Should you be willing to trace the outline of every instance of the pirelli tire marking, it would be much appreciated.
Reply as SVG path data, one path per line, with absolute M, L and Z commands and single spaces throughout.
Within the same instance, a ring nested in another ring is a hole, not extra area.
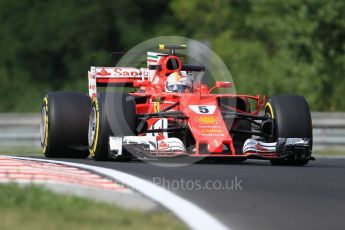
M 40 134 L 41 144 L 43 148 L 43 153 L 45 153 L 48 145 L 48 136 L 49 124 L 48 107 L 48 100 L 46 96 L 43 100 L 42 113 L 42 115 L 40 127 Z
M 93 102 L 92 110 L 95 109 L 96 119 L 95 131 L 94 133 L 93 142 L 91 143 L 89 143 L 89 147 L 90 155 L 93 156 L 96 150 L 98 141 L 99 131 L 99 119 L 100 121 L 99 112 L 99 108 L 98 101 L 96 98 Z M 90 123 L 91 123 L 92 122 L 90 118 Z M 90 117 L 91 119 L 91 114 Z M 88 128 L 90 129 L 90 127 Z M 90 130 L 88 131 L 90 132 Z M 90 133 L 88 134 L 90 135 Z

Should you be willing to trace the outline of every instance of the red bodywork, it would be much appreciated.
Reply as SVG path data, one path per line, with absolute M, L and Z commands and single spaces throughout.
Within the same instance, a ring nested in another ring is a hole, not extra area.
M 198 157 L 257 157 L 274 158 L 276 154 L 259 155 L 256 153 L 236 153 L 232 137 L 229 132 L 231 128 L 236 126 L 236 118 L 231 127 L 223 118 L 219 104 L 219 98 L 240 98 L 245 101 L 253 101 L 252 106 L 252 112 L 241 110 L 235 107 L 229 106 L 229 109 L 238 113 L 253 115 L 258 115 L 260 110 L 265 105 L 265 96 L 261 100 L 259 95 L 253 96 L 247 95 L 225 94 L 213 94 L 211 91 L 216 88 L 227 87 L 231 87 L 231 83 L 227 82 L 216 82 L 215 86 L 209 89 L 208 86 L 199 82 L 194 82 L 193 89 L 189 92 L 180 93 L 166 92 L 165 87 L 166 80 L 169 74 L 182 71 L 182 64 L 180 58 L 175 55 L 166 55 L 161 57 L 158 63 L 159 68 L 155 71 L 154 77 L 150 81 L 145 78 L 130 72 L 124 77 L 112 77 L 104 76 L 104 69 L 97 77 L 89 73 L 89 79 L 94 78 L 96 81 L 96 85 L 109 84 L 126 84 L 132 87 L 137 87 L 138 91 L 129 93 L 135 97 L 147 98 L 136 103 L 136 109 L 137 115 L 142 115 L 156 113 L 162 111 L 166 108 L 178 102 L 178 105 L 167 112 L 180 111 L 188 119 L 168 118 L 169 121 L 176 121 L 183 125 L 187 126 L 195 141 L 195 148 L 188 153 L 189 156 Z M 199 114 L 190 106 L 210 106 L 210 108 L 215 108 L 213 113 Z M 147 130 L 159 119 L 154 117 L 147 119 Z M 177 64 L 177 68 L 172 70 L 168 68 L 168 62 L 173 59 Z M 158 156 L 169 156 L 187 153 L 168 153 L 160 152 Z M 96 94 L 90 92 L 93 98 Z M 134 76 L 130 79 L 128 76 Z M 143 135 L 142 132 L 137 135 Z

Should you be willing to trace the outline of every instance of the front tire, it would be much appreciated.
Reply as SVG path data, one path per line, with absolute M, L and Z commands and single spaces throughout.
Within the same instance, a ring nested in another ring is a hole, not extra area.
M 85 94 L 74 92 L 50 92 L 43 100 L 40 129 L 41 143 L 44 155 L 48 158 L 66 157 L 69 158 L 87 158 L 89 154 L 87 138 L 88 134 L 88 119 L 91 106 L 91 102 L 89 96 Z
M 135 103 L 133 97 L 126 93 L 118 92 L 101 92 L 95 100 L 93 100 L 92 105 L 89 122 L 89 134 L 88 138 L 90 155 L 97 161 L 104 161 L 109 159 L 109 136 L 131 136 L 135 135 L 137 123 Z M 119 156 L 112 160 L 127 161 L 131 159 L 131 154 L 124 149 L 122 156 Z
M 274 159 L 270 161 L 274 165 L 304 165 L 308 163 L 310 159 L 311 155 L 312 147 L 312 122 L 309 107 L 307 102 L 304 97 L 296 95 L 280 95 L 278 96 L 273 96 L 266 105 L 265 110 L 266 115 L 270 116 L 273 120 L 274 126 L 273 141 L 275 141 L 279 138 L 309 138 L 311 143 L 309 149 L 306 150 L 308 156 L 303 159 L 296 159 L 293 154 L 286 158 L 282 159 Z

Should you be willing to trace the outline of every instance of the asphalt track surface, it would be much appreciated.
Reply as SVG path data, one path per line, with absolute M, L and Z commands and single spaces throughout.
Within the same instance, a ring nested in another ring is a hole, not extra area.
M 219 220 L 232 229 L 345 229 L 345 159 L 318 159 L 303 167 L 277 166 L 271 166 L 268 161 L 257 161 L 249 160 L 245 162 L 236 164 L 208 163 L 200 163 L 179 167 L 162 167 L 139 161 L 125 162 L 96 162 L 91 159 L 82 160 L 76 159 L 55 159 L 110 168 L 125 172 L 161 185 L 182 197 L 189 200 L 210 213 Z

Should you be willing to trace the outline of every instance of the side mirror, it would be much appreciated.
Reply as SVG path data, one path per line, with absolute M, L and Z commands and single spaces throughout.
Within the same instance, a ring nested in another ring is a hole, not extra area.
M 207 92 L 210 93 L 211 93 L 211 91 L 217 88 L 230 88 L 232 87 L 232 83 L 230 82 L 220 81 L 216 81 L 215 85 Z
M 215 86 L 215 88 L 230 88 L 232 87 L 232 83 L 230 82 L 220 81 L 216 81 Z
M 140 81 L 142 80 L 138 81 L 134 81 L 133 83 L 133 87 L 135 87 L 148 86 L 152 83 L 150 81 L 146 80 Z

